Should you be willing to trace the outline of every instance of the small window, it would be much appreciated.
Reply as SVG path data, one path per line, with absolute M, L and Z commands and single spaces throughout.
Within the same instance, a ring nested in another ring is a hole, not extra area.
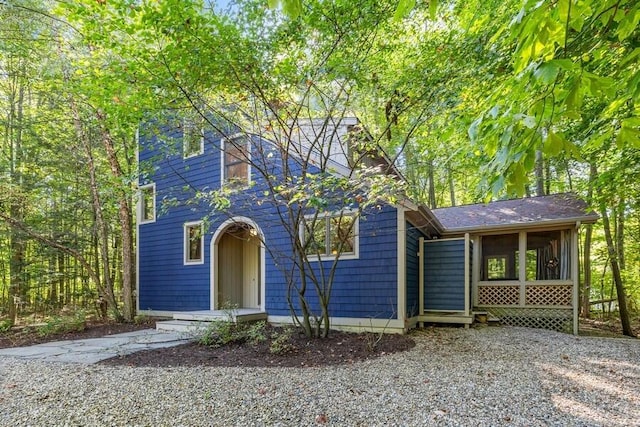
M 204 259 L 203 252 L 204 254 L 204 248 L 203 229 L 202 222 L 193 222 L 189 223 L 186 223 L 184 227 L 184 249 L 185 255 L 184 264 L 202 264 Z
M 249 144 L 250 140 L 245 137 L 238 137 L 233 139 L 223 140 L 222 157 L 222 181 L 224 186 L 233 187 L 242 187 L 248 185 L 250 181 L 250 168 L 249 164 L 250 158 Z
M 333 259 L 338 253 L 341 257 L 346 256 L 357 257 L 358 237 L 358 222 L 355 213 L 343 213 L 334 215 L 310 216 L 305 218 L 305 222 L 302 234 L 303 244 L 308 255 L 318 255 L 320 258 Z
M 487 262 L 487 276 L 488 280 L 499 280 L 507 278 L 507 256 L 490 256 L 486 258 Z
M 204 154 L 204 130 L 202 120 L 195 117 L 190 117 L 183 120 L 182 130 L 183 152 L 183 157 L 186 158 Z
M 148 184 L 140 187 L 139 203 L 139 223 L 146 223 L 155 221 L 155 184 Z

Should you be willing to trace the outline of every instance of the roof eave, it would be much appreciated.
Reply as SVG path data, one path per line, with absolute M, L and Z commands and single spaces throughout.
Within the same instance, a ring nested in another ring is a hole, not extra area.
M 555 227 L 556 226 L 580 224 L 594 224 L 600 217 L 591 215 L 592 216 L 586 216 L 549 220 L 526 222 L 491 225 L 485 226 L 485 225 L 450 228 L 444 228 L 443 235 L 457 234 L 471 232 L 479 233 L 484 232 L 503 231 L 530 228 Z

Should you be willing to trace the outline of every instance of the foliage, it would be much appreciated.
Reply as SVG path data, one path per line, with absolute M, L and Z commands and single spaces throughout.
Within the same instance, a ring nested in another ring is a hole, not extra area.
M 255 345 L 266 340 L 266 322 L 258 322 L 252 323 L 240 322 L 236 322 L 228 320 L 217 320 L 209 323 L 203 332 L 199 335 L 198 342 L 202 345 L 213 347 L 218 347 L 227 345 L 233 343 L 241 343 L 248 342 L 253 345 Z
M 0 333 L 9 331 L 13 326 L 13 322 L 9 319 L 5 319 L 0 321 Z
M 86 315 L 84 311 L 79 310 L 70 316 L 54 316 L 43 325 L 38 327 L 37 330 L 38 334 L 42 336 L 46 336 L 75 331 L 81 331 L 85 329 L 86 325 Z
M 279 331 L 274 331 L 271 336 L 271 340 L 269 348 L 270 353 L 278 355 L 283 355 L 295 350 L 296 349 L 295 345 L 291 342 L 295 329 L 289 326 L 281 327 Z

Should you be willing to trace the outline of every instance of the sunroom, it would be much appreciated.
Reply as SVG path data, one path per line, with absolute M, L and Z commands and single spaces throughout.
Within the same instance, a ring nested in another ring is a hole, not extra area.
M 581 225 L 594 222 L 598 219 L 597 215 L 589 211 L 585 203 L 572 194 L 558 194 L 553 195 L 439 209 L 433 210 L 444 231 L 441 240 L 456 239 L 467 241 L 469 265 L 467 282 L 470 286 L 469 308 L 476 314 L 486 314 L 504 324 L 542 328 L 577 333 L 578 327 L 579 276 L 578 253 L 578 236 Z

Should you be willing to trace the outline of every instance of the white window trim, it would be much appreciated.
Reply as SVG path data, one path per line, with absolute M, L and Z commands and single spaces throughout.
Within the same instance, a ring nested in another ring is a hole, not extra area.
M 322 213 L 317 215 L 318 220 L 322 218 L 325 222 L 328 218 L 336 218 L 342 216 L 350 216 L 354 217 L 355 221 L 353 229 L 354 237 L 354 248 L 353 252 L 347 253 L 341 253 L 337 255 L 339 260 L 359 259 L 359 227 L 360 217 L 356 211 L 346 210 L 343 211 Z M 327 255 L 327 254 L 318 256 L 315 254 L 307 254 L 307 258 L 311 261 L 331 261 L 336 259 L 336 255 Z M 299 235 L 302 243 L 304 244 L 305 238 L 305 229 L 303 223 L 300 228 Z M 315 215 L 305 215 L 305 219 L 313 220 Z M 327 231 L 329 233 L 328 228 Z
M 199 150 L 192 153 L 187 153 L 187 146 L 185 142 L 185 132 L 187 128 L 187 123 L 190 119 L 184 117 L 182 125 L 182 141 L 183 155 L 183 159 L 186 159 L 198 156 L 204 154 L 204 128 L 202 127 L 197 128 L 198 122 L 194 120 L 193 123 L 194 128 L 198 129 L 200 134 L 200 146 Z
M 139 186 L 138 207 L 138 223 L 140 224 L 155 223 L 157 214 L 156 207 L 156 187 L 155 183 L 152 183 Z M 147 219 L 143 218 L 144 198 L 143 194 L 145 190 L 151 188 L 152 188 L 153 200 L 152 198 L 153 204 L 152 208 L 153 210 L 153 218 Z
M 199 265 L 204 264 L 204 240 L 203 225 L 203 221 L 194 221 L 190 222 L 186 222 L 183 226 L 183 257 L 184 265 Z M 200 248 L 201 258 L 198 260 L 189 260 L 189 234 L 188 229 L 195 226 L 200 226 L 201 230 Z
M 221 139 L 221 151 L 220 149 L 221 156 L 220 182 L 221 188 L 225 188 L 225 150 L 227 142 L 239 139 L 245 139 L 247 146 L 247 187 L 251 184 L 252 180 L 251 153 L 251 141 L 250 136 L 242 133 L 238 133 Z

